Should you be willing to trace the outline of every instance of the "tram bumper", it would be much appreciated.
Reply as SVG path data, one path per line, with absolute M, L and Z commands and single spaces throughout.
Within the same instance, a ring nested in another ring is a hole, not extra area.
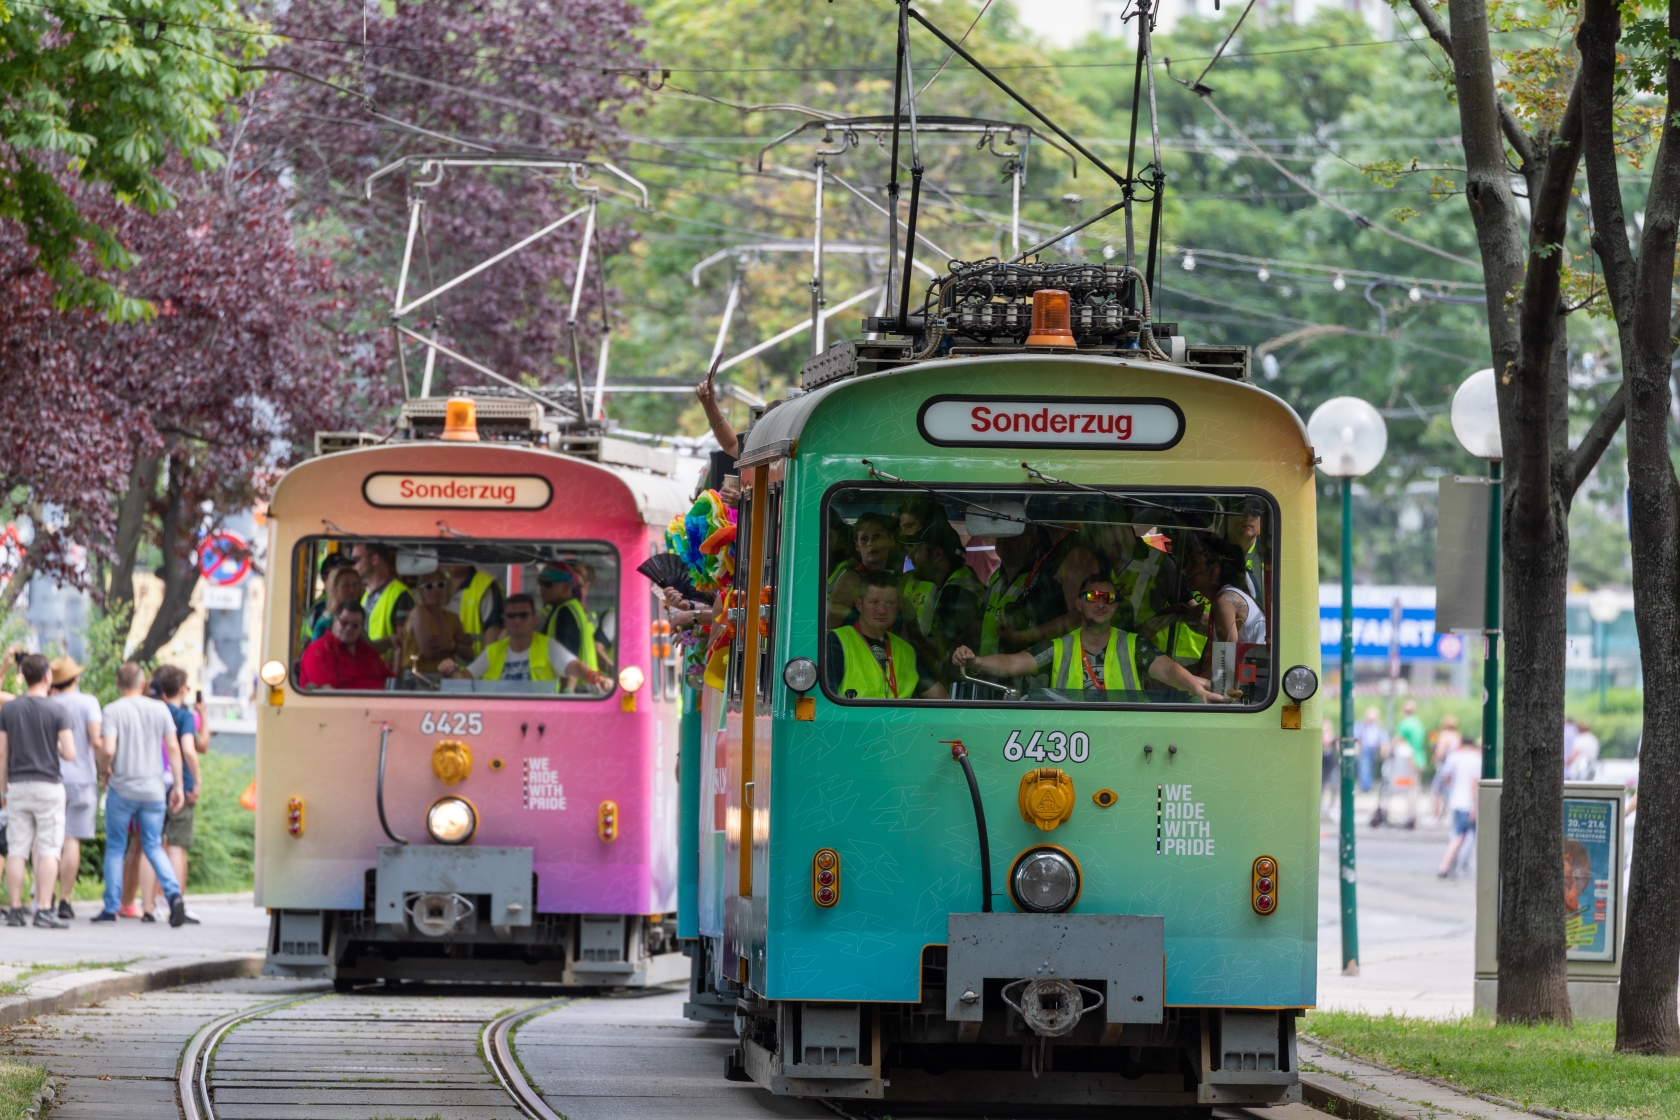
M 443 937 L 459 932 L 473 932 L 481 921 L 500 931 L 532 924 L 533 909 L 532 848 L 408 845 L 378 848 L 374 918 L 381 924 L 413 929 L 422 936 Z M 489 896 L 488 912 L 479 913 L 473 897 Z
M 1025 999 L 1023 1019 L 1040 1034 L 1066 1033 L 1033 1002 L 1041 993 L 1047 1002 L 1071 985 L 1079 992 L 1078 981 L 1103 983 L 1100 1008 L 1078 995 L 1082 1013 L 1100 1013 L 1104 1017 L 1103 1041 L 1117 1043 L 1125 1024 L 1159 1024 L 1164 1020 L 1164 920 L 1161 916 L 1094 914 L 965 913 L 949 915 L 946 1018 L 957 1025 L 962 1041 L 977 1040 L 985 1012 L 986 981 L 1001 982 L 1017 992 L 1016 1003 Z

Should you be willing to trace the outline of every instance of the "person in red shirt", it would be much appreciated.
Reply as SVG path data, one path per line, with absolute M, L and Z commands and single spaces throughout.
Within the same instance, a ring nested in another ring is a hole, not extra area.
M 393 673 L 365 636 L 366 611 L 359 603 L 348 601 L 340 604 L 329 632 L 310 643 L 303 653 L 299 672 L 302 688 L 313 689 L 382 690 Z

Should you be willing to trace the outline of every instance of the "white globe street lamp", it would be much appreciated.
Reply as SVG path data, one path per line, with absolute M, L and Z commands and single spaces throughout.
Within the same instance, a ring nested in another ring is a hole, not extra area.
M 1500 624 L 1500 575 L 1502 530 L 1502 443 L 1494 369 L 1490 368 L 1474 372 L 1456 389 L 1451 406 L 1451 420 L 1455 436 L 1471 455 L 1489 461 L 1490 505 L 1485 583 L 1484 631 L 1486 646 L 1484 665 L 1483 776 L 1488 779 L 1499 777 L 1498 698 L 1498 671 Z
M 1589 614 L 1595 624 L 1595 642 L 1599 656 L 1599 709 L 1601 713 L 1607 710 L 1607 643 L 1609 626 L 1615 623 L 1622 613 L 1620 598 L 1615 591 L 1604 587 L 1589 597 L 1588 608 Z
M 1317 408 L 1308 420 L 1308 431 L 1323 472 L 1341 480 L 1342 537 L 1341 544 L 1341 816 L 1340 843 L 1343 974 L 1358 974 L 1358 949 L 1355 868 L 1354 778 L 1356 761 L 1353 737 L 1352 522 L 1351 479 L 1367 474 L 1379 464 L 1386 450 L 1387 432 L 1381 414 L 1368 402 L 1347 396 L 1330 399 Z

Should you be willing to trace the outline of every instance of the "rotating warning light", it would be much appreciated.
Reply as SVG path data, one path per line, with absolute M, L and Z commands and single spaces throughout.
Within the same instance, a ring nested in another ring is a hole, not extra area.
M 1262 855 L 1253 862 L 1251 878 L 1251 905 L 1255 912 L 1263 916 L 1275 912 L 1277 901 L 1277 863 L 1273 857 Z
M 447 400 L 444 429 L 440 438 L 445 441 L 476 442 L 480 439 L 476 424 L 476 404 L 472 399 L 453 397 Z
M 1055 289 L 1042 289 L 1033 293 L 1031 329 L 1025 343 L 1027 347 L 1042 346 L 1065 347 L 1072 348 L 1077 345 L 1071 330 L 1071 300 L 1068 291 Z
M 838 853 L 832 848 L 822 848 L 814 854 L 812 866 L 812 891 L 813 899 L 821 908 L 831 908 L 838 902 L 840 885 L 840 865 Z
M 475 834 L 478 821 L 476 810 L 466 799 L 455 796 L 445 796 L 434 802 L 427 812 L 426 825 L 428 833 L 436 843 L 446 845 L 458 845 L 466 843 Z
M 1081 890 L 1081 875 L 1076 861 L 1063 849 L 1049 844 L 1027 848 L 1016 858 L 1008 878 L 1010 894 L 1019 909 L 1033 913 L 1058 913 L 1068 910 L 1077 900 Z
M 280 660 L 268 660 L 261 668 L 259 675 L 263 682 L 271 687 L 279 687 L 285 682 L 287 674 L 285 665 Z
M 1298 705 L 1314 695 L 1318 689 L 1319 683 L 1317 675 L 1305 665 L 1295 665 L 1285 672 L 1282 683 L 1285 694 Z

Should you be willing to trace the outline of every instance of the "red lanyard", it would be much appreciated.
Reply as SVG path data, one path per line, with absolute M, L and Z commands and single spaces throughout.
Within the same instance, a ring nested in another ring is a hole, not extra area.
M 899 698 L 896 677 L 896 673 L 891 654 L 890 634 L 885 643 L 888 656 L 884 661 L 876 659 L 883 669 L 889 686 L 889 698 L 895 699 Z M 869 640 L 862 632 L 860 628 L 854 623 L 853 628 L 865 642 L 867 648 Z
M 1086 674 L 1090 680 L 1100 688 L 1106 688 L 1106 684 L 1093 665 L 1088 653 L 1083 646 L 1082 638 L 1077 638 Z

